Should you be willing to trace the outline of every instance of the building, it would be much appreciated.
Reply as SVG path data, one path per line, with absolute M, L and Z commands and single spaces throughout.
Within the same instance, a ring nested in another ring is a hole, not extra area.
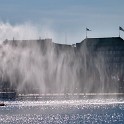
M 124 92 L 124 41 L 122 38 L 118 37 L 110 37 L 108 38 L 88 38 L 84 39 L 81 43 L 77 43 L 76 46 L 78 51 L 79 49 L 80 56 L 85 55 L 86 67 L 85 67 L 88 72 L 86 73 L 92 73 L 91 76 L 94 72 L 95 73 L 94 80 L 94 86 L 95 92 L 99 85 L 100 91 L 108 92 L 110 91 L 115 92 L 117 89 L 117 92 Z M 83 56 L 82 58 L 84 58 Z M 100 84 L 101 83 L 103 84 Z
M 6 85 L 1 85 L 5 87 L 3 89 L 9 86 L 11 90 L 15 89 L 15 91 L 22 93 L 80 93 L 124 93 L 124 40 L 119 37 L 110 37 L 106 38 L 87 38 L 80 42 L 75 45 L 70 45 L 53 43 L 51 39 L 27 40 L 17 41 L 19 40 L 10 40 L 12 41 L 7 40 L 3 42 L 3 46 L 0 49 L 1 50 L 4 54 L 1 55 L 1 59 L 4 59 L 6 55 L 5 51 L 3 52 L 2 49 L 7 45 L 11 46 L 16 55 L 16 49 L 21 49 L 21 53 L 26 50 L 28 51 L 27 58 L 28 63 L 23 70 L 19 67 L 21 59 L 23 54 L 19 53 L 18 56 L 13 56 L 9 59 L 7 64 L 9 63 L 15 69 L 10 76 L 6 70 L 4 78 L 1 78 L 1 82 L 6 82 Z M 30 73 L 32 70 L 29 69 L 33 67 L 37 67 L 38 73 L 34 72 Z M 22 78 L 26 75 L 31 76 L 31 80 Z M 23 81 L 24 85 L 20 92 L 18 87 L 20 86 Z M 15 59 L 18 64 L 14 67 Z M 4 70 L 1 65 L 0 70 Z M 37 81 L 37 75 L 40 75 Z M 14 75 L 14 79 L 10 77 Z M 26 69 L 26 73 L 24 76 L 25 71 Z

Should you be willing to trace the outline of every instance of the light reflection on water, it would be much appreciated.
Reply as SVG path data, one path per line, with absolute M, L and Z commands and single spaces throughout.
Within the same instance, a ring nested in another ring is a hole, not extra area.
M 1 107 L 0 108 L 0 123 L 5 124 L 3 123 L 14 124 L 16 123 L 21 124 L 25 124 L 30 123 L 35 124 L 33 123 L 44 124 L 97 124 L 95 123 L 102 124 L 123 124 L 124 122 L 124 100 L 122 99 L 117 100 L 115 99 L 108 99 L 104 100 L 100 99 L 91 99 L 87 100 L 58 100 L 50 101 L 52 100 L 46 101 L 31 101 L 27 100 L 23 101 L 5 101 L 6 105 L 7 106 Z

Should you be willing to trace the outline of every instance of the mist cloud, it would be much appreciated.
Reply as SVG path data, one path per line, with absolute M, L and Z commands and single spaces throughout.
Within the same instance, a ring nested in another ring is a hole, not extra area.
M 7 39 L 12 40 L 13 38 L 17 40 L 27 40 L 36 39 L 43 38 L 41 39 L 47 38 L 51 38 L 55 40 L 55 33 L 47 26 L 41 26 L 30 23 L 26 22 L 28 23 L 18 24 L 13 25 L 7 22 L 7 23 L 0 22 L 0 40 L 1 42 Z

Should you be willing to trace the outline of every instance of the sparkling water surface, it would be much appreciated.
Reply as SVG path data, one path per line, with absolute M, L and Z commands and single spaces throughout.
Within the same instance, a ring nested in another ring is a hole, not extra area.
M 116 100 L 118 99 L 108 99 L 104 100 L 100 99 L 92 99 L 88 100 L 50 100 L 46 101 L 38 100 L 21 100 L 9 101 L 5 101 L 6 106 L 0 107 L 0 124 L 30 124 L 79 124 L 124 124 L 124 100 L 122 99 Z

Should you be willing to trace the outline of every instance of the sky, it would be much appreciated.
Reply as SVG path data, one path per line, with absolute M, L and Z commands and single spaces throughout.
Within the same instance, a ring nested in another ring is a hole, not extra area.
M 51 33 L 52 34 L 54 34 L 53 38 L 55 42 L 73 44 L 77 42 L 81 42 L 86 36 L 86 32 L 85 31 L 86 27 L 92 30 L 93 31 L 88 32 L 88 37 L 114 37 L 118 36 L 119 28 L 120 25 L 123 29 L 124 27 L 124 0 L 0 0 L 0 22 L 6 24 L 13 26 L 23 25 L 27 24 L 35 26 L 39 29 L 44 29 L 46 33 L 46 37 L 52 37 Z M 124 32 L 121 32 L 121 37 L 124 38 Z M 42 35 L 41 33 L 41 37 L 42 39 Z M 48 30 L 48 35 L 47 33 Z

